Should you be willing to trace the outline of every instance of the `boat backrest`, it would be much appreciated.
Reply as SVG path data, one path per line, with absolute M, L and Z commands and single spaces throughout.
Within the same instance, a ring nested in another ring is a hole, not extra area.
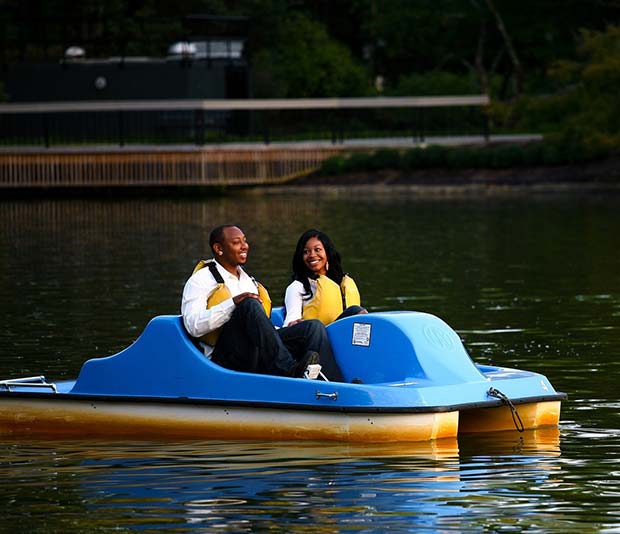
M 480 380 L 482 376 L 466 351 L 457 333 L 439 318 L 430 314 L 418 312 L 383 312 L 358 315 L 338 320 L 326 327 L 337 360 L 347 381 L 357 377 L 365 383 L 403 383 L 431 381 L 438 385 L 458 383 L 464 380 Z
M 188 391 L 199 390 L 207 383 L 214 380 L 210 368 L 214 366 L 202 353 L 185 330 L 180 316 L 157 316 L 151 320 L 140 337 L 131 345 L 119 353 L 108 357 L 88 360 L 83 365 L 72 392 L 84 394 L 155 394 L 163 396 L 187 395 Z

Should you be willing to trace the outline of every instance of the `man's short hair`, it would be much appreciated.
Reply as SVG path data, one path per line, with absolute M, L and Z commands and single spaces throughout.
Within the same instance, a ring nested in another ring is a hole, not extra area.
M 218 226 L 211 230 L 209 238 L 209 244 L 212 252 L 215 252 L 212 246 L 216 243 L 222 244 L 224 230 L 227 228 L 236 227 L 236 225 L 232 224 L 227 224 Z

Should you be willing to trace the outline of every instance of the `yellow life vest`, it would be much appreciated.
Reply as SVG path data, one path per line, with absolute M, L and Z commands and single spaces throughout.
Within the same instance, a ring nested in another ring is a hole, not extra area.
M 360 295 L 354 280 L 347 275 L 344 276 L 340 286 L 335 282 L 326 276 L 322 275 L 316 280 L 317 284 L 316 291 L 311 299 L 304 303 L 302 317 L 304 320 L 311 319 L 319 319 L 325 326 L 336 320 L 341 313 L 349 306 L 354 305 L 360 305 Z
M 211 292 L 207 299 L 206 308 L 208 309 L 232 297 L 231 293 L 224 281 L 215 264 L 215 260 L 200 260 L 194 269 L 192 274 L 194 274 L 203 268 L 208 267 L 211 273 L 218 284 L 215 289 Z M 250 277 L 257 287 L 257 290 L 267 317 L 270 317 L 271 309 L 271 300 L 268 292 L 265 287 L 254 279 L 250 274 L 246 272 Z M 198 338 L 203 342 L 210 345 L 215 345 L 220 334 L 221 327 Z

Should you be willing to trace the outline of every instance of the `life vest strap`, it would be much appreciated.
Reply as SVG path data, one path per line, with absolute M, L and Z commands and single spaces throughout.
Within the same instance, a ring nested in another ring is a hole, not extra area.
M 215 291 L 225 290 L 228 294 L 228 298 L 230 298 L 230 293 L 221 274 L 217 268 L 216 262 L 213 258 L 208 260 L 200 260 L 194 269 L 193 274 L 205 267 L 207 267 L 218 285 Z M 271 299 L 266 288 L 261 284 L 249 273 L 244 268 L 244 271 L 250 278 L 256 287 L 267 317 L 270 317 L 271 311 Z M 215 345 L 215 343 L 212 338 L 209 344 Z M 210 296 L 207 303 L 209 305 Z M 219 333 L 219 329 L 214 332 Z M 208 337 L 211 334 L 207 334 Z
M 218 284 L 225 284 L 224 280 L 221 274 L 217 268 L 215 260 L 211 259 L 212 260 L 202 260 L 199 262 L 194 270 L 194 273 L 206 266 L 209 270 Z M 250 278 L 258 289 L 259 285 L 257 280 L 248 272 L 244 269 L 245 272 Z
M 345 278 L 347 275 L 347 273 L 344 273 L 343 277 L 340 284 L 339 283 L 341 293 L 342 301 L 342 309 L 343 311 L 347 309 L 346 294 L 345 284 L 344 282 Z
M 224 280 L 217 268 L 216 263 L 214 260 L 209 260 L 206 262 L 206 266 L 210 269 L 209 270 L 218 284 L 225 284 Z

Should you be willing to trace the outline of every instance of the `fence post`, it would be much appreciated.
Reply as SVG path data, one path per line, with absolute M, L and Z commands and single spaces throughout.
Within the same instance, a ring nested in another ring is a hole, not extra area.
M 123 111 L 121 110 L 120 109 L 117 113 L 118 130 L 119 142 L 119 147 L 123 147 L 125 143 L 124 138 L 124 124 Z
M 262 114 L 263 116 L 263 136 L 264 144 L 269 145 L 270 143 L 269 122 L 269 115 L 267 111 L 266 111 Z
M 419 125 L 420 123 L 419 138 L 421 143 L 424 143 L 425 139 L 425 116 L 424 109 L 420 107 L 419 114 L 420 118 Z
M 490 135 L 490 118 L 488 114 L 486 112 L 486 108 L 482 107 L 483 126 L 483 134 L 485 142 L 486 143 L 490 142 L 489 141 Z
M 194 113 L 195 144 L 199 146 L 204 145 L 205 119 L 205 111 L 202 109 L 197 109 Z
M 42 121 L 43 136 L 45 148 L 49 148 L 50 146 L 49 123 L 48 118 L 48 114 L 43 114 Z
M 331 143 L 335 145 L 338 141 L 338 110 L 334 110 L 330 117 L 329 121 L 331 133 Z

